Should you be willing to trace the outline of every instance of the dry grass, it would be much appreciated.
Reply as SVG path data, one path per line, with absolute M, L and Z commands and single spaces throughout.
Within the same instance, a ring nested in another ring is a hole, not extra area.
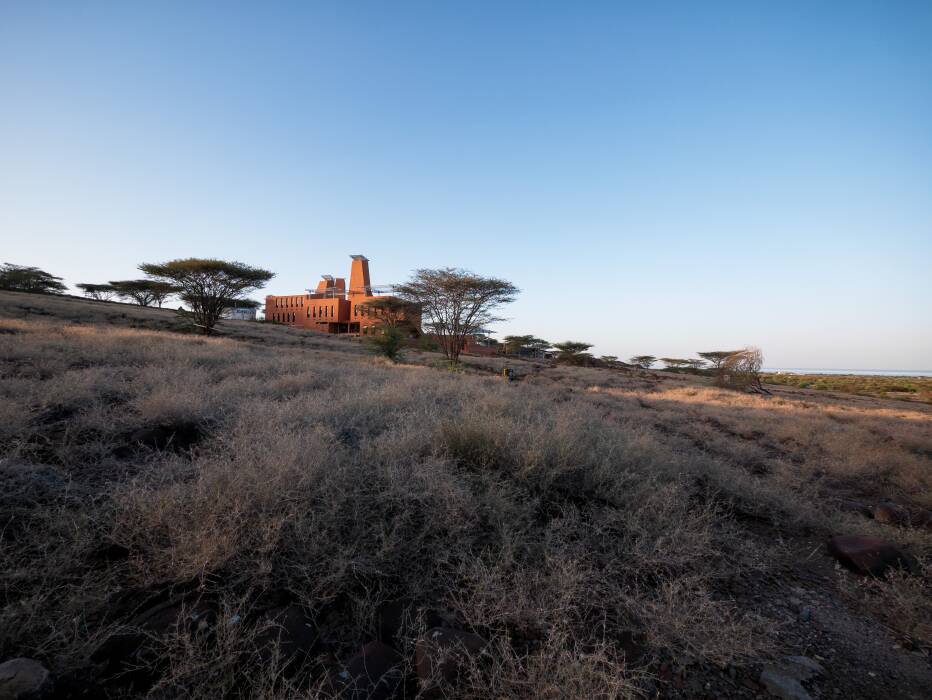
M 167 671 L 155 690 L 175 696 L 218 697 L 234 691 L 253 698 L 313 696 L 315 670 L 351 654 L 375 635 L 377 609 L 386 601 L 406 599 L 439 612 L 449 624 L 483 634 L 492 644 L 491 662 L 473 667 L 457 697 L 584 697 L 632 697 L 660 659 L 685 658 L 716 666 L 754 664 L 774 645 L 756 611 L 738 605 L 727 586 L 734 576 L 763 570 L 782 550 L 779 543 L 751 538 L 734 516 L 775 512 L 826 533 L 849 517 L 825 504 L 821 491 L 880 477 L 862 491 L 885 490 L 914 504 L 929 505 L 930 413 L 880 402 L 844 405 L 779 396 L 766 400 L 698 385 L 680 376 L 541 367 L 524 383 L 425 368 L 433 358 L 409 352 L 410 365 L 393 365 L 366 357 L 356 344 L 258 324 L 227 324 L 228 336 L 208 339 L 144 327 L 172 322 L 164 312 L 88 304 L 83 316 L 71 300 L 51 300 L 46 312 L 80 320 L 62 325 L 24 308 L 23 295 L 9 295 L 0 307 L 0 527 L 1 587 L 0 656 L 36 655 L 60 670 L 79 668 L 107 630 L 93 621 L 114 589 L 197 579 L 232 613 L 257 591 L 285 588 L 320 619 L 330 643 L 325 657 L 307 661 L 303 685 L 247 652 L 257 631 L 244 625 L 199 648 L 183 635 L 166 642 Z M 199 439 L 188 449 L 151 449 L 132 444 L 133 431 L 163 425 L 195 427 Z M 102 563 L 95 553 L 105 543 L 127 548 L 127 559 Z M 638 661 L 624 658 L 624 642 L 635 634 L 644 653 Z M 928 548 L 928 537 L 912 534 L 914 545 Z

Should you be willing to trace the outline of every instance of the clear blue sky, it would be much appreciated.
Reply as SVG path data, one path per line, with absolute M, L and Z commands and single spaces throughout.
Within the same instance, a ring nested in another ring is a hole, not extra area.
M 770 366 L 932 369 L 932 2 L 456 2 L 327 3 L 5 2 L 0 3 L 0 260 L 41 266 L 73 283 L 133 277 L 137 263 L 191 256 L 235 258 L 276 271 L 269 293 L 296 292 L 314 284 L 321 273 L 348 274 L 351 252 L 370 256 L 374 282 L 401 282 L 414 267 L 459 266 L 508 278 L 523 290 L 499 331 L 592 342 L 598 354 L 690 356 L 694 351 L 757 344 Z

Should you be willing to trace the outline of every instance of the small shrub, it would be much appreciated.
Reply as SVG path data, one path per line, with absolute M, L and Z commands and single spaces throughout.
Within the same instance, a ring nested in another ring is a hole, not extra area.
M 398 328 L 390 326 L 384 326 L 378 334 L 368 337 L 366 341 L 369 350 L 377 355 L 385 357 L 393 361 L 400 359 L 401 353 L 404 343 L 404 333 Z

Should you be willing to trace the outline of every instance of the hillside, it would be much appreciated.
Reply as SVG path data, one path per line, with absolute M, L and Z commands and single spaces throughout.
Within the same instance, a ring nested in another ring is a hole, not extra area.
M 932 405 L 774 385 L 770 397 L 732 393 L 688 375 L 515 363 L 519 382 L 500 379 L 501 360 L 467 358 L 462 371 L 450 372 L 434 354 L 410 351 L 398 366 L 371 357 L 358 341 L 271 325 L 229 321 L 210 339 L 181 332 L 171 311 L 0 291 L 0 643 L 0 661 L 24 656 L 40 661 L 55 678 L 55 697 L 454 697 L 461 698 L 666 697 L 928 697 L 932 643 Z M 875 579 L 841 567 L 826 545 L 836 535 L 874 536 L 892 544 L 882 555 L 895 565 Z

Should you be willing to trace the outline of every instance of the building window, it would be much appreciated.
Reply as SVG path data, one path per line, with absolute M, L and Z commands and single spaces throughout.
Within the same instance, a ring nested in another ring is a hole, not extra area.
M 310 318 L 310 313 L 311 311 L 309 307 L 306 310 L 306 317 L 309 318 Z

